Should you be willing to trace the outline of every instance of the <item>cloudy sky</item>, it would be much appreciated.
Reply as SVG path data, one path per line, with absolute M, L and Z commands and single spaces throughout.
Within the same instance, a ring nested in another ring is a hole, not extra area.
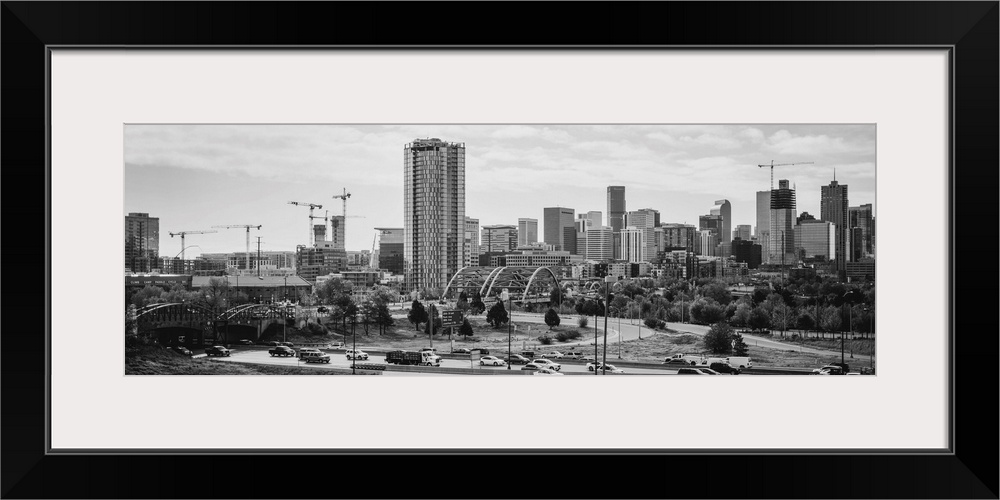
M 308 244 L 308 209 L 287 204 L 292 201 L 324 205 L 316 215 L 341 214 L 342 202 L 331 198 L 345 189 L 352 194 L 347 205 L 348 216 L 347 231 L 347 250 L 371 249 L 375 227 L 403 227 L 403 146 L 416 138 L 433 137 L 466 144 L 466 215 L 479 219 L 481 224 L 515 224 L 520 216 L 539 219 L 539 238 L 543 233 L 543 207 L 572 207 L 576 212 L 601 211 L 607 225 L 606 186 L 625 185 L 627 209 L 653 208 L 661 211 L 661 221 L 697 224 L 699 215 L 707 214 L 716 199 L 728 199 L 732 205 L 733 224 L 755 224 L 755 192 L 769 189 L 769 170 L 757 164 L 807 162 L 814 164 L 774 168 L 775 180 L 787 179 L 797 187 L 798 210 L 819 216 L 820 187 L 835 178 L 849 187 L 850 206 L 875 202 L 875 125 L 529 125 L 127 125 L 125 129 L 125 212 L 147 212 L 160 220 L 160 254 L 170 258 L 181 251 L 179 238 L 170 238 L 169 232 L 208 230 L 215 225 L 262 225 L 261 231 L 251 231 L 254 250 L 259 235 L 262 250 L 293 250 L 297 244 Z M 188 236 L 186 258 L 209 252 L 242 251 L 245 247 L 245 230 L 217 229 L 218 233 Z

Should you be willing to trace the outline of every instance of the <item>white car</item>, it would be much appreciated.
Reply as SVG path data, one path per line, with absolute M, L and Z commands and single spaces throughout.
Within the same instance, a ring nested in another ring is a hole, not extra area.
M 618 368 L 611 364 L 602 365 L 599 361 L 598 363 L 589 363 L 586 365 L 588 370 L 592 372 L 596 370 L 599 370 L 612 373 L 625 373 L 625 371 Z
M 541 358 L 543 359 L 534 359 L 531 363 L 536 365 L 542 368 L 548 368 L 553 370 L 560 371 L 562 366 L 548 359 Z
M 363 351 L 359 349 L 358 350 L 348 349 L 346 352 L 346 358 L 350 360 L 350 359 L 363 360 L 368 360 L 369 355 Z
M 502 359 L 498 358 L 494 356 L 485 356 L 480 359 L 480 366 L 488 365 L 497 366 L 502 366 L 506 365 L 506 361 Z
M 551 351 L 553 352 L 545 353 L 541 354 L 541 357 L 547 359 L 559 359 L 563 357 L 565 355 L 558 351 Z
M 541 368 L 537 370 L 536 370 L 533 375 L 565 375 L 560 372 L 552 370 L 548 368 Z

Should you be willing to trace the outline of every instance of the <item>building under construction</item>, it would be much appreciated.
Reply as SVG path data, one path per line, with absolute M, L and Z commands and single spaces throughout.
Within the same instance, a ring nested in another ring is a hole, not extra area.
M 770 199 L 770 226 L 768 247 L 769 263 L 777 265 L 787 266 L 796 264 L 794 227 L 796 218 L 796 207 L 795 190 L 789 187 L 788 179 L 781 179 L 779 183 L 779 188 L 771 190 Z

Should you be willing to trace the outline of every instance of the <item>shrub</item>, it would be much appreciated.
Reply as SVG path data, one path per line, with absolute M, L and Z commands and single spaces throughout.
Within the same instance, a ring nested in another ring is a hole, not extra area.
M 560 341 L 561 342 L 565 342 L 569 340 L 570 338 L 567 334 L 566 332 L 560 332 L 555 335 L 556 340 Z
M 660 329 L 666 329 L 666 322 L 662 320 L 658 320 L 657 323 L 657 328 Z
M 553 340 L 552 338 L 546 335 L 538 338 L 539 342 L 544 345 L 548 345 L 552 344 Z
M 311 322 L 307 324 L 307 330 L 310 334 L 317 335 L 324 335 L 326 332 L 326 328 L 319 324 Z
M 580 328 L 585 328 L 588 326 L 589 322 L 588 318 L 585 316 L 581 316 L 580 318 L 579 316 L 577 323 Z
M 651 318 L 646 318 L 644 321 L 645 326 L 649 328 L 656 329 L 659 323 L 659 321 L 655 318 L 649 317 Z

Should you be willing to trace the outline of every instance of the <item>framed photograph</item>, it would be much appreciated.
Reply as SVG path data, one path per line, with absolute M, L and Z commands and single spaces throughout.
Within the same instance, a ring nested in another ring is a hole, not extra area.
M 469 496 L 456 478 L 494 473 L 470 465 L 486 455 L 527 485 L 597 464 L 608 466 L 608 480 L 573 489 L 554 483 L 532 495 L 692 497 L 888 497 L 997 498 L 996 428 L 973 423 L 996 413 L 995 371 L 980 353 L 997 353 L 997 337 L 962 300 L 986 291 L 959 240 L 997 211 L 998 3 L 667 3 L 573 6 L 590 22 L 553 26 L 557 6 L 539 6 L 522 31 L 549 35 L 520 46 L 500 24 L 440 6 L 356 4 L 4 2 L 4 154 L 9 186 L 44 186 L 44 225 L 10 196 L 8 231 L 46 243 L 35 261 L 46 277 L 39 294 L 5 294 L 9 322 L 41 317 L 45 335 L 19 336 L 9 323 L 4 365 L 4 497 L 274 497 L 288 494 L 237 478 L 343 475 L 383 496 L 411 496 L 406 487 L 429 477 L 412 459 L 441 460 L 440 497 Z M 651 464 L 687 478 L 677 491 L 668 477 L 631 472 L 626 486 L 615 475 Z M 457 26 L 454 36 L 411 28 L 424 17 L 430 26 Z M 743 375 L 712 379 L 671 376 L 689 371 Z

